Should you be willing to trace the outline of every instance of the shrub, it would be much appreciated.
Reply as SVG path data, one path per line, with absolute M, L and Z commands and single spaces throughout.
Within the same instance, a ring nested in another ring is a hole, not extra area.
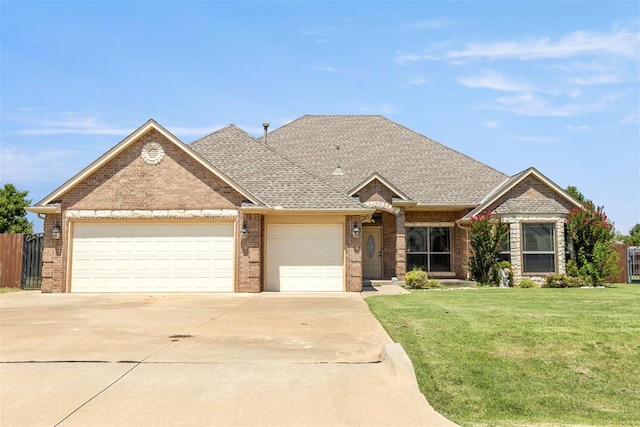
M 577 277 L 579 274 L 578 266 L 575 260 L 568 260 L 566 264 L 566 271 L 568 275 L 573 277 Z
M 615 236 L 612 223 L 608 219 L 601 206 L 596 208 L 592 203 L 587 203 L 581 208 L 575 208 L 570 211 L 566 218 L 567 229 L 569 233 L 575 254 L 578 274 L 587 278 L 590 284 L 595 285 L 601 284 L 605 278 L 618 273 L 618 257 L 612 243 Z
M 508 235 L 508 224 L 502 222 L 498 219 L 494 219 L 491 212 L 485 212 L 471 218 L 469 233 L 469 253 L 467 265 L 472 278 L 482 285 L 497 285 L 495 264 L 499 264 L 499 255 Z
M 415 267 L 413 269 L 405 274 L 405 283 L 407 288 L 414 289 L 425 289 L 429 280 L 426 272 L 419 268 Z
M 567 288 L 585 286 L 585 281 L 580 277 L 575 277 L 565 274 L 554 274 L 546 276 L 545 281 L 542 285 L 542 287 L 547 288 Z
M 438 280 L 432 279 L 428 279 L 427 273 L 420 268 L 414 267 L 413 269 L 405 274 L 405 284 L 407 288 L 414 289 L 420 289 L 439 288 L 443 286 Z
M 517 283 L 517 287 L 522 288 L 534 288 L 538 287 L 538 284 L 533 280 L 529 278 L 521 278 Z

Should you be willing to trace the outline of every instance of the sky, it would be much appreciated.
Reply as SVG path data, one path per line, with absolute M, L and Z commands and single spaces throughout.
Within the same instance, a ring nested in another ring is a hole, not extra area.
M 512 176 L 532 165 L 561 187 L 576 186 L 586 197 L 603 206 L 618 231 L 626 234 L 640 219 L 640 2 L 634 1 L 352 1 L 154 2 L 0 1 L 0 184 L 10 182 L 26 191 L 35 204 L 152 117 L 187 144 L 232 122 L 257 137 L 265 121 L 274 129 L 305 114 L 379 114 Z M 42 221 L 31 215 L 36 232 L 42 229 Z

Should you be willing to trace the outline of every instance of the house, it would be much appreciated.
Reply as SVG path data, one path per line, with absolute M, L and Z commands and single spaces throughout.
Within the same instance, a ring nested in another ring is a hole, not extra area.
M 539 277 L 566 269 L 564 217 L 578 202 L 533 167 L 511 177 L 381 116 L 304 116 L 269 133 L 266 122 L 264 136 L 255 138 L 232 124 L 187 145 L 152 119 L 28 210 L 45 216 L 45 239 L 42 292 L 178 292 L 361 291 L 363 279 L 403 279 L 406 270 L 418 265 L 437 278 L 466 278 L 466 225 L 474 214 L 490 209 L 510 225 L 510 244 L 504 248 L 503 257 L 511 261 L 515 277 Z

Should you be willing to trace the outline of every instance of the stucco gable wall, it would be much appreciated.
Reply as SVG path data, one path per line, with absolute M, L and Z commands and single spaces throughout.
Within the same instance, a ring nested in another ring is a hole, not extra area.
M 567 212 L 573 208 L 573 204 L 558 194 L 537 177 L 530 175 L 505 194 L 498 199 L 488 207 L 488 211 L 494 211 L 509 199 L 541 200 L 546 199 L 552 199 L 563 207 Z M 523 213 L 527 212 L 519 212 Z
M 232 209 L 241 204 L 243 197 L 232 188 L 185 153 L 159 133 L 152 129 L 133 143 L 117 156 L 85 179 L 64 195 L 62 201 L 63 209 L 107 209 L 111 210 L 126 209 Z M 164 159 L 157 165 L 148 165 L 141 157 L 142 147 L 149 142 L 159 142 L 165 151 Z

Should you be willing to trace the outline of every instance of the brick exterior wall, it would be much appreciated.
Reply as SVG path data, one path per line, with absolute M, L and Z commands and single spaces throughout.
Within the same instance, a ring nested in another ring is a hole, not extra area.
M 109 162 L 94 172 L 64 195 L 60 201 L 62 209 L 62 215 L 47 215 L 44 226 L 45 236 L 43 256 L 43 273 L 42 292 L 66 292 L 69 219 L 65 214 L 67 210 L 166 210 L 170 211 L 211 209 L 235 210 L 243 201 L 244 197 L 159 133 L 152 129 L 131 144 Z M 236 290 L 242 292 L 258 292 L 262 281 L 261 262 L 259 251 L 261 240 L 261 215 L 248 215 L 245 219 L 240 212 L 237 220 L 234 216 L 224 217 L 217 216 L 197 218 L 216 220 L 236 220 L 237 233 L 245 220 L 250 232 L 249 238 L 242 242 L 238 239 L 236 251 Z M 157 165 L 146 164 L 141 157 L 142 147 L 148 142 L 159 142 L 166 153 L 163 160 Z M 51 231 L 55 224 L 60 224 L 62 229 L 62 239 L 52 240 Z M 183 217 L 167 215 L 162 219 L 189 220 Z M 124 221 L 132 219 L 118 219 Z
M 465 265 L 467 260 L 466 235 L 466 230 L 454 225 L 452 228 L 451 242 L 452 246 L 452 251 L 451 258 L 452 270 L 455 274 L 455 278 L 465 279 L 468 274 Z M 406 212 L 405 223 L 411 223 L 420 222 L 425 223 L 454 222 L 466 215 L 467 210 L 459 210 L 455 211 L 410 211 Z M 432 273 L 433 276 L 437 276 L 439 273 Z
M 241 211 L 236 224 L 236 234 L 239 238 L 236 241 L 236 261 L 236 292 L 251 292 L 253 293 L 262 291 L 262 264 L 261 266 L 262 255 L 261 251 L 263 239 L 262 233 L 263 227 L 263 219 L 262 215 L 256 214 L 243 214 Z M 248 231 L 248 236 L 245 240 L 240 237 L 243 224 L 245 225 Z
M 360 292 L 362 289 L 362 234 L 357 238 L 353 238 L 352 231 L 355 223 L 362 229 L 361 220 L 361 216 L 346 216 L 344 232 L 345 232 L 345 291 L 350 292 Z

